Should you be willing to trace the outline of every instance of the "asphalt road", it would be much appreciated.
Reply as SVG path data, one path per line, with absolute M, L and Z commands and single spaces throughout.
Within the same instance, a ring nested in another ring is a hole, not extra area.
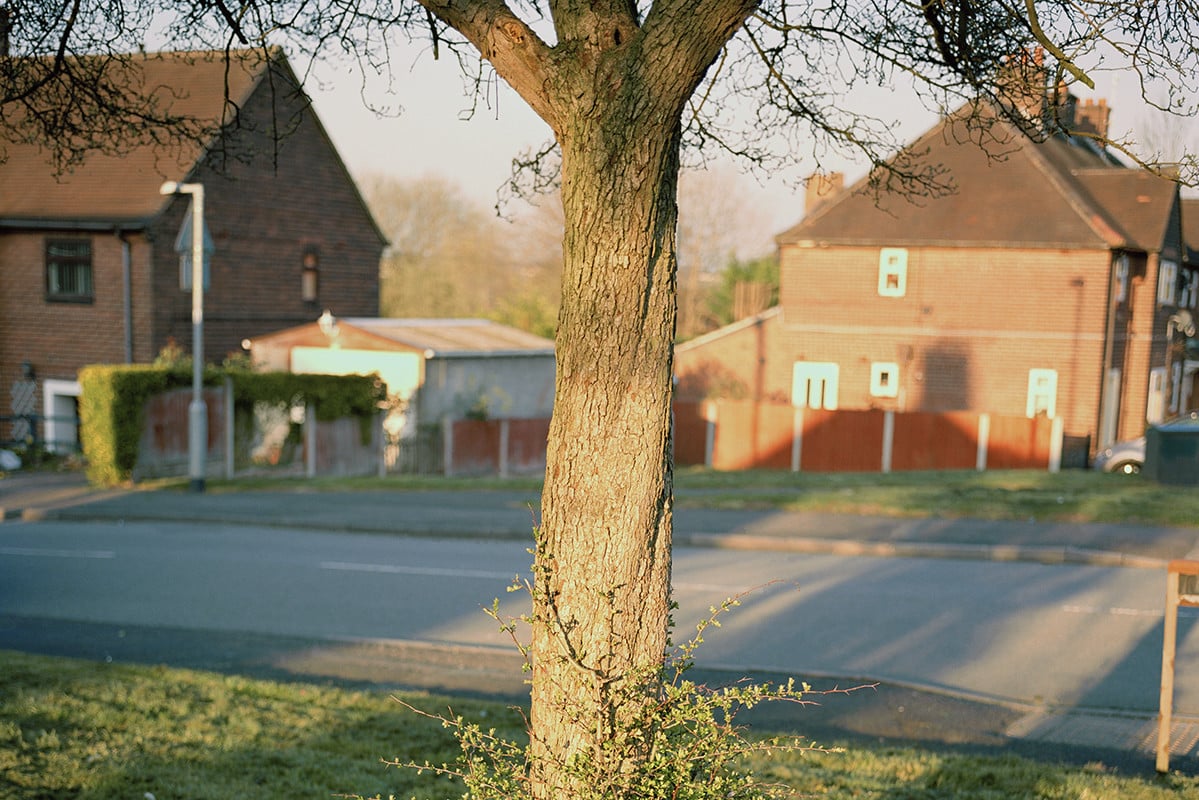
M 706 638 L 697 662 L 708 668 L 864 679 L 911 684 L 1013 703 L 1151 712 L 1157 709 L 1161 646 L 1161 578 L 1154 571 L 1091 566 L 934 559 L 893 559 L 681 547 L 675 551 L 675 591 L 680 639 L 722 599 L 749 592 Z M 506 650 L 510 642 L 482 609 L 499 598 L 503 615 L 520 615 L 524 598 L 506 591 L 514 579 L 528 574 L 527 544 L 508 540 L 400 537 L 245 526 L 148 522 L 86 523 L 49 521 L 5 526 L 0 533 L 0 613 L 15 617 L 324 640 L 387 640 Z M 1199 670 L 1179 670 L 1176 692 L 1178 713 L 1199 713 Z M 1192 635 L 1194 616 L 1184 614 L 1177 663 L 1199 663 L 1199 634 Z

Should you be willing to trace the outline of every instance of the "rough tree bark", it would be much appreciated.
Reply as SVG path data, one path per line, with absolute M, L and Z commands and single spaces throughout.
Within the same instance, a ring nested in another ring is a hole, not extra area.
M 681 121 L 685 104 L 720 51 L 757 3 L 744 0 L 656 2 L 643 22 L 630 2 L 604 2 L 551 4 L 558 42 L 551 48 L 499 4 L 428 4 L 427 8 L 468 37 L 497 71 L 553 129 L 562 153 L 562 195 L 566 222 L 561 307 L 556 345 L 558 373 L 534 570 L 532 730 L 534 796 L 547 799 L 577 796 L 581 789 L 568 766 L 579 756 L 593 764 L 592 781 L 610 778 L 612 787 L 645 756 L 635 732 L 645 707 L 656 696 L 658 672 L 667 644 L 670 603 L 672 350 L 676 316 L 675 226 Z

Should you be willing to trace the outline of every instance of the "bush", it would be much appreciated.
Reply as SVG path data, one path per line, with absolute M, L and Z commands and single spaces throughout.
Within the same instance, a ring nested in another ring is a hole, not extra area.
M 113 485 L 129 481 L 137 461 L 147 399 L 156 394 L 190 386 L 193 379 L 190 369 L 181 369 L 177 362 L 163 362 L 167 365 L 98 365 L 85 367 L 79 374 L 81 389 L 79 405 L 82 445 L 89 481 L 98 485 Z M 239 368 L 219 369 L 207 367 L 202 378 L 205 386 L 217 386 L 227 379 L 232 382 L 235 405 L 252 407 L 256 403 L 291 405 L 314 403 L 318 419 L 328 420 L 355 415 L 363 421 L 364 436 L 369 436 L 371 419 L 386 398 L 385 388 L 377 376 L 340 376 L 282 373 L 252 373 Z

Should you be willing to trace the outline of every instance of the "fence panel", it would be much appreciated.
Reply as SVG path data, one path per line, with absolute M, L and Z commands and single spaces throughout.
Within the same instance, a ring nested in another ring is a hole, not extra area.
M 987 464 L 988 469 L 1022 469 L 1027 468 L 1044 469 L 1049 466 L 1053 431 L 1053 420 L 1042 415 L 1034 418 L 1012 417 L 991 417 Z
M 674 417 L 673 442 L 675 464 L 682 466 L 705 466 L 707 451 L 708 420 L 704 416 L 704 402 L 686 402 L 680 401 L 674 403 L 673 409 Z
M 450 463 L 446 464 L 446 474 L 461 475 L 478 475 L 497 474 L 500 469 L 500 420 L 488 420 L 460 419 L 449 421 L 452 428 Z
M 856 472 L 880 471 L 882 467 L 884 412 L 873 410 L 847 410 L 803 409 L 800 471 L 827 472 L 849 471 Z
M 978 441 L 978 414 L 970 412 L 896 412 L 895 417 L 891 466 L 894 471 L 920 470 L 973 469 L 977 464 Z
M 547 443 L 550 418 L 535 418 L 533 419 L 508 419 L 509 431 L 508 440 L 507 469 L 510 474 L 527 475 L 541 474 L 545 472 Z

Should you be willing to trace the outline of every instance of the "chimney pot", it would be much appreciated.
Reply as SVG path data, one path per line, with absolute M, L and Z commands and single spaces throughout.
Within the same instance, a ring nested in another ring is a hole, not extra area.
M 844 185 L 844 175 L 840 172 L 831 172 L 827 173 L 814 173 L 805 182 L 805 202 L 804 206 L 805 216 L 826 201 L 840 192 Z

